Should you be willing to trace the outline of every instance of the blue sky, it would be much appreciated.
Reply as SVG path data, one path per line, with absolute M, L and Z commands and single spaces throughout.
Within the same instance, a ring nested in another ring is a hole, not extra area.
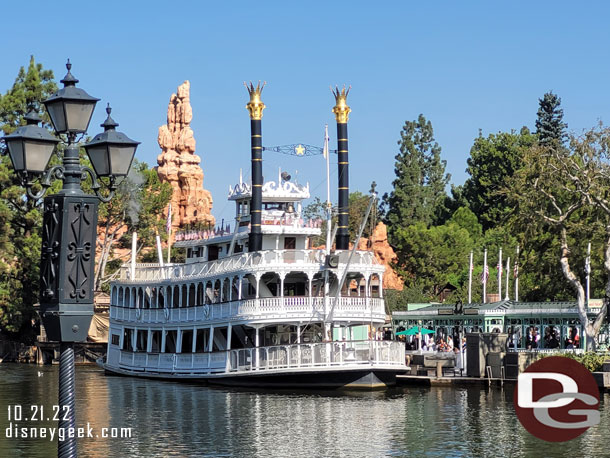
M 610 8 L 605 2 L 514 1 L 506 2 L 206 2 L 200 1 L 164 2 L 64 2 L 51 4 L 40 1 L 12 2 L 2 5 L 3 54 L 0 75 L 0 90 L 3 94 L 12 84 L 20 66 L 27 64 L 31 54 L 46 67 L 54 70 L 57 81 L 65 74 L 64 61 L 69 57 L 80 86 L 101 100 L 89 129 L 92 135 L 100 131 L 106 102 L 110 102 L 120 130 L 142 143 L 136 157 L 153 165 L 160 150 L 156 141 L 158 127 L 164 123 L 169 97 L 185 79 L 191 81 L 192 124 L 205 175 L 204 186 L 213 193 L 215 217 L 232 219 L 233 209 L 226 201 L 228 185 L 237 181 L 240 167 L 249 174 L 249 120 L 245 105 L 249 99 L 242 81 L 265 79 L 263 131 L 264 146 L 304 143 L 322 146 L 324 124 L 328 122 L 332 148 L 336 148 L 335 122 L 331 111 L 334 101 L 328 85 L 352 85 L 348 101 L 352 109 L 349 126 L 351 190 L 367 191 L 373 179 L 382 193 L 391 189 L 396 144 L 403 123 L 423 113 L 432 123 L 454 184 L 463 184 L 469 150 L 480 129 L 486 134 L 528 126 L 533 129 L 539 98 L 550 89 L 560 95 L 569 129 L 578 132 L 610 118 L 610 29 L 607 25 Z M 301 182 L 309 181 L 313 192 L 323 198 L 325 172 L 322 157 L 296 158 L 265 152 L 264 178 L 274 178 L 280 165 Z M 333 189 L 336 185 L 336 163 L 331 169 Z

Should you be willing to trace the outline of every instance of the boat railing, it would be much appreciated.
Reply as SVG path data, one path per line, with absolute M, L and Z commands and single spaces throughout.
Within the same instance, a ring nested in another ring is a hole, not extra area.
M 324 297 L 294 296 L 285 296 L 269 298 L 249 299 L 179 308 L 139 308 L 111 305 L 110 310 L 110 318 L 122 321 L 128 321 L 138 323 L 157 323 L 206 322 L 221 321 L 229 319 L 264 319 L 274 316 L 281 316 L 293 319 L 308 319 L 313 316 L 319 318 L 323 316 L 324 310 Z M 371 318 L 375 320 L 385 319 L 385 310 L 383 298 L 369 297 L 340 297 L 333 313 L 334 318 Z
M 306 368 L 325 368 L 355 366 L 374 366 L 379 365 L 400 367 L 405 365 L 405 354 L 404 343 L 392 341 L 363 340 L 365 341 L 340 341 L 281 345 L 253 348 L 245 348 L 213 352 L 189 353 L 160 353 L 120 350 L 119 365 L 136 371 L 160 373 L 187 373 L 192 375 L 204 373 L 213 373 L 267 371 L 287 371 Z
M 339 341 L 304 344 L 282 345 L 276 346 L 230 350 L 229 371 L 234 372 L 281 370 L 323 367 L 384 364 L 382 365 L 405 366 L 405 351 L 403 342 L 389 341 L 366 340 L 364 341 Z
M 130 264 L 124 264 L 121 268 L 120 281 L 156 281 L 182 279 L 192 277 L 221 275 L 229 272 L 285 264 L 324 264 L 325 252 L 321 250 L 313 250 L 268 250 L 256 252 L 239 254 L 212 261 L 204 261 L 185 264 L 170 264 L 162 266 L 154 263 L 136 264 L 134 276 Z M 358 265 L 378 264 L 372 251 L 356 251 L 351 263 L 356 270 Z M 349 251 L 339 251 L 339 263 L 346 263 L 349 256 Z

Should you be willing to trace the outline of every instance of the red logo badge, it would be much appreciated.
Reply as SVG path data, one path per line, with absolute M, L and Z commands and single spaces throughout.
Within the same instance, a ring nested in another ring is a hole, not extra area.
M 589 428 L 600 422 L 598 386 L 591 372 L 575 360 L 563 357 L 546 357 L 532 364 L 519 376 L 514 395 L 514 405 L 518 419 L 526 430 L 536 437 L 549 442 L 563 442 L 576 438 Z

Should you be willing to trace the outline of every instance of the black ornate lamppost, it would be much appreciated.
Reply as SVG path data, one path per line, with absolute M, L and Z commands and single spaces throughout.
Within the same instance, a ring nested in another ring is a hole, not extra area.
M 86 340 L 93 312 L 93 277 L 94 273 L 98 201 L 109 202 L 116 189 L 116 180 L 128 174 L 138 143 L 114 129 L 118 126 L 110 116 L 110 106 L 106 109 L 108 116 L 102 126 L 105 130 L 84 146 L 94 170 L 80 165 L 77 136 L 86 134 L 96 103 L 100 101 L 75 86 L 78 81 L 70 72 L 71 65 L 68 59 L 66 76 L 61 80 L 64 87 L 44 102 L 56 134 L 66 136 L 62 164 L 47 168 L 59 140 L 39 125 L 40 119 L 33 109 L 25 117 L 27 124 L 4 138 L 12 164 L 30 198 L 37 200 L 43 197 L 54 179 L 63 180 L 62 190 L 44 199 L 44 207 L 40 278 L 40 314 L 49 340 L 60 342 L 59 393 L 60 416 L 59 427 L 64 429 L 66 439 L 58 443 L 58 457 L 76 457 L 76 436 L 69 437 L 69 428 L 75 428 L 74 342 L 82 342 Z M 91 176 L 94 195 L 86 194 L 81 188 L 81 182 Z M 109 192 L 106 197 L 101 194 L 101 185 L 97 177 L 107 177 Z M 41 185 L 41 191 L 34 194 L 31 188 L 37 183 Z

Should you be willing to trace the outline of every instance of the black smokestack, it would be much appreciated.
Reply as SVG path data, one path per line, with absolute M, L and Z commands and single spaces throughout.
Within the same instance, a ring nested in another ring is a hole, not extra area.
M 250 223 L 251 227 L 249 235 L 249 252 L 253 252 L 262 250 L 261 214 L 262 208 L 262 187 L 263 183 L 262 166 L 262 130 L 261 123 L 263 110 L 265 106 L 260 98 L 262 90 L 266 83 L 261 86 L 260 81 L 255 88 L 251 82 L 249 86 L 245 84 L 248 90 L 250 96 L 250 100 L 246 107 L 250 113 L 251 123 L 251 180 L 252 186 L 251 190 Z
M 348 216 L 349 218 L 349 171 L 348 144 L 347 123 L 351 109 L 346 103 L 347 96 L 351 87 L 346 90 L 345 87 L 340 91 L 337 86 L 333 93 L 336 99 L 336 104 L 332 111 L 336 115 L 337 127 L 338 157 L 338 225 L 336 239 L 336 250 L 345 250 L 349 249 Z

